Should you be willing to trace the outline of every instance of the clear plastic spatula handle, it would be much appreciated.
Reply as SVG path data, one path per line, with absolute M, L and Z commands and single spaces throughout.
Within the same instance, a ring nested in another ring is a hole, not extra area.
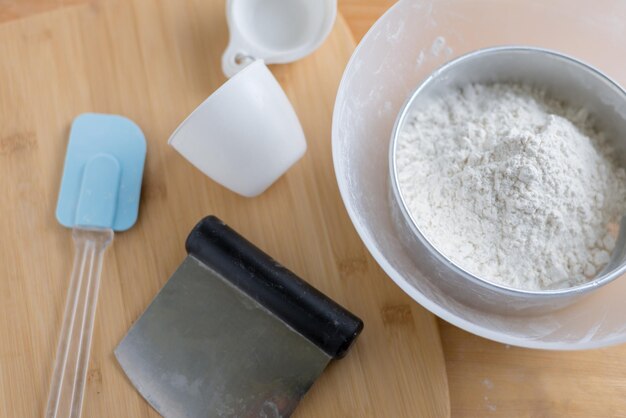
M 104 251 L 113 239 L 113 231 L 109 229 L 74 228 L 72 233 L 75 246 L 75 252 L 73 268 L 69 286 L 61 332 L 58 344 L 45 418 L 80 418 L 83 397 L 88 368 L 91 342 L 92 338 Z

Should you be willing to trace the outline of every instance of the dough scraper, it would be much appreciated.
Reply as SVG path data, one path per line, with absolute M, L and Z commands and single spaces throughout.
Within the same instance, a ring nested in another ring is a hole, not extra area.
M 279 264 L 215 217 L 211 215 L 198 223 L 187 238 L 186 245 L 188 256 L 165 285 L 115 350 L 116 357 L 132 383 L 149 403 L 165 418 L 277 418 L 290 416 L 301 398 L 332 359 L 343 357 L 363 327 L 362 321 Z
M 89 361 L 90 350 L 104 251 L 113 240 L 113 232 L 129 229 L 137 220 L 143 171 L 146 153 L 146 143 L 143 133 L 136 124 L 123 116 L 88 113 L 75 117 L 70 132 L 56 212 L 57 220 L 64 226 L 71 228 L 75 247 L 74 263 L 70 281 L 45 414 L 45 418 L 80 418 Z

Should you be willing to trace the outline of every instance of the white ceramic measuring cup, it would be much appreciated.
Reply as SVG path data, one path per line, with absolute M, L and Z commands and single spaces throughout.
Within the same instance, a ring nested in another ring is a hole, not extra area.
M 263 192 L 306 152 L 305 136 L 294 109 L 278 82 L 261 60 L 257 60 L 228 80 L 192 112 L 172 134 L 168 143 L 203 173 L 227 188 L 246 197 L 253 197 Z
M 226 76 L 231 77 L 252 61 L 256 59 L 262 59 L 267 63 L 285 63 L 297 60 L 311 53 L 320 46 L 331 30 L 337 11 L 337 0 L 227 0 L 227 20 L 230 33 L 230 40 L 227 48 L 222 57 L 222 68 Z

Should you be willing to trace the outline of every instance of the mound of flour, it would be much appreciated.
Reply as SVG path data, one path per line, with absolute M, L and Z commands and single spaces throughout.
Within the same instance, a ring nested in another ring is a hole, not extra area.
M 609 231 L 626 211 L 626 173 L 609 158 L 613 151 L 601 132 L 595 131 L 593 121 L 584 109 L 567 106 L 546 96 L 545 92 L 527 86 L 510 84 L 476 85 L 468 86 L 431 102 L 414 113 L 400 135 L 396 155 L 400 188 L 409 208 L 425 236 L 444 254 L 461 267 L 485 279 L 512 287 L 532 290 L 570 287 L 589 280 L 606 265 L 616 241 Z

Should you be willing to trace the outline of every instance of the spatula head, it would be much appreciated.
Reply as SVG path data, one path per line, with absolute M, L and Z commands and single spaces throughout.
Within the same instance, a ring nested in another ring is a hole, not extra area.
M 87 113 L 79 116 L 73 122 L 68 143 L 56 214 L 58 221 L 66 227 L 80 226 L 85 227 L 110 228 L 117 231 L 129 229 L 137 220 L 143 171 L 146 153 L 146 143 L 143 133 L 135 123 L 123 116 Z

